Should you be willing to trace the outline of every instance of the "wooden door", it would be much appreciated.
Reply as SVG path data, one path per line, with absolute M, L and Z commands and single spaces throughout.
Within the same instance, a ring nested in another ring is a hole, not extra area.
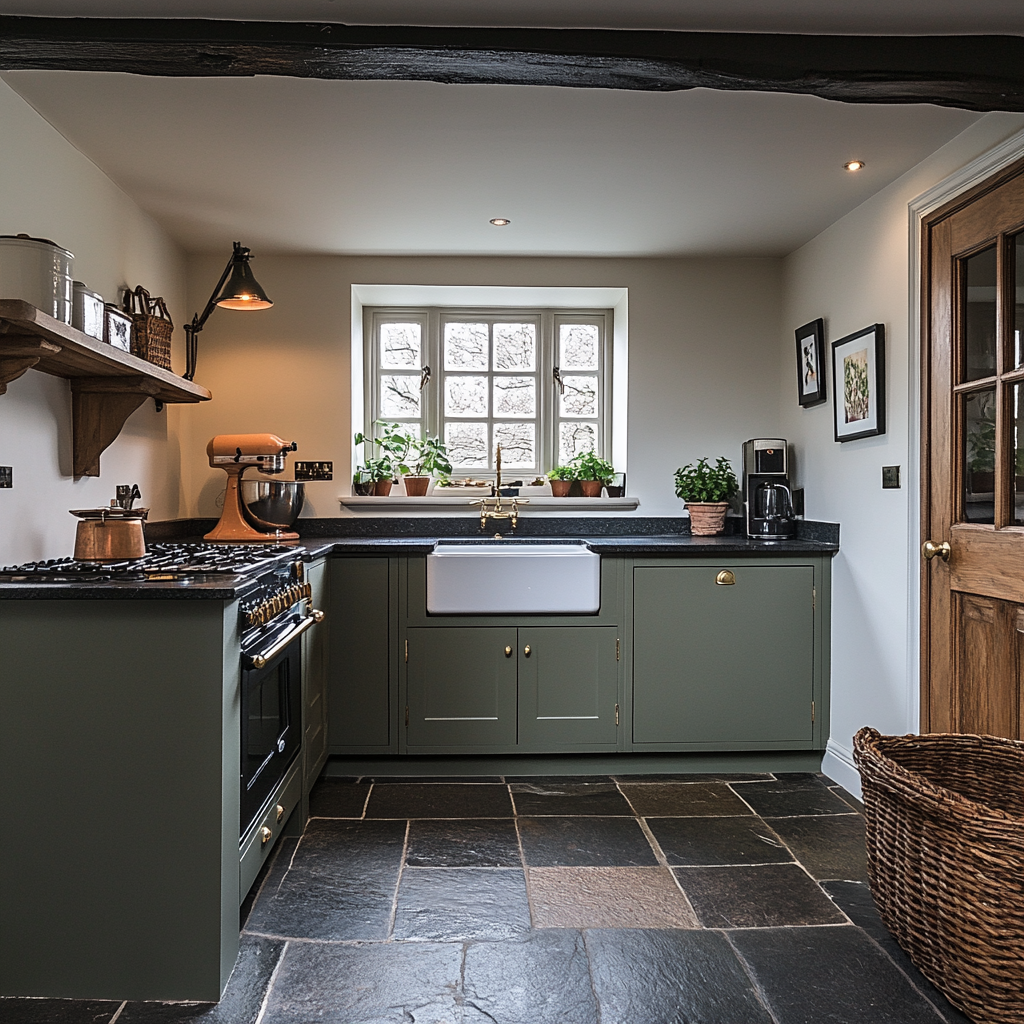
M 941 209 L 925 223 L 923 235 L 922 494 L 922 731 L 984 733 L 1018 738 L 1021 734 L 1021 660 L 1024 655 L 1024 160 Z

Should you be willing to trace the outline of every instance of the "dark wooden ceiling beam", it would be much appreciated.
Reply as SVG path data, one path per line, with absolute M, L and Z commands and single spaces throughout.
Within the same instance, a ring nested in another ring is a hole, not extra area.
M 1024 111 L 1024 38 L 1017 36 L 831 36 L 639 31 L 342 26 L 327 24 L 142 19 L 52 18 L 0 16 L 0 71 L 35 69 L 117 72 L 164 77 L 231 77 L 261 75 L 354 80 L 416 80 L 450 83 L 514 84 L 675 92 L 693 88 L 797 93 L 850 102 L 936 104 L 980 111 Z

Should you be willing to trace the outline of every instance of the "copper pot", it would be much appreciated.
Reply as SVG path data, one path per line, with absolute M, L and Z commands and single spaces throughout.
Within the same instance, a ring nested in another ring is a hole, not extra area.
M 74 556 L 78 560 L 117 561 L 144 557 L 146 552 L 143 523 L 148 513 L 147 509 L 127 510 L 115 507 L 72 511 L 81 520 L 77 527 Z

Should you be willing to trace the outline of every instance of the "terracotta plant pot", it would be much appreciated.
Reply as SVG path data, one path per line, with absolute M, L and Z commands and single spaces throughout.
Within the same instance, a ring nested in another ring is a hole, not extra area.
M 389 496 L 392 488 L 393 481 L 389 479 L 387 480 L 379 480 L 374 483 L 374 490 L 373 492 L 375 496 Z
M 729 502 L 711 502 L 709 503 L 685 503 L 685 507 L 689 513 L 691 522 L 691 534 L 697 536 L 711 536 L 721 534 L 724 530 L 726 513 L 729 507 Z
M 568 480 L 551 480 L 550 483 L 553 497 L 560 498 L 568 497 L 572 481 Z
M 580 484 L 584 497 L 600 497 L 603 486 L 603 482 L 599 480 L 581 480 Z
M 414 496 L 426 496 L 430 480 L 430 476 L 406 476 L 404 479 L 406 495 L 411 497 Z

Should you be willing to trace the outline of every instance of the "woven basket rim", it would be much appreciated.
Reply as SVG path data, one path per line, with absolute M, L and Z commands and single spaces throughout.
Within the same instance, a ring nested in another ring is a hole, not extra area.
M 865 767 L 869 768 L 870 782 L 893 789 L 893 781 L 913 790 L 916 798 L 925 798 L 960 817 L 1018 824 L 1024 823 L 1024 816 L 1015 815 L 968 798 L 953 790 L 935 784 L 919 773 L 907 769 L 887 755 L 882 749 L 887 742 L 912 742 L 927 745 L 930 740 L 947 740 L 952 739 L 978 741 L 980 745 L 1010 747 L 1024 755 L 1024 741 L 980 734 L 939 733 L 884 735 L 871 727 L 863 727 L 854 737 L 854 760 L 863 777 Z M 874 777 L 875 770 L 883 770 L 887 774 Z

